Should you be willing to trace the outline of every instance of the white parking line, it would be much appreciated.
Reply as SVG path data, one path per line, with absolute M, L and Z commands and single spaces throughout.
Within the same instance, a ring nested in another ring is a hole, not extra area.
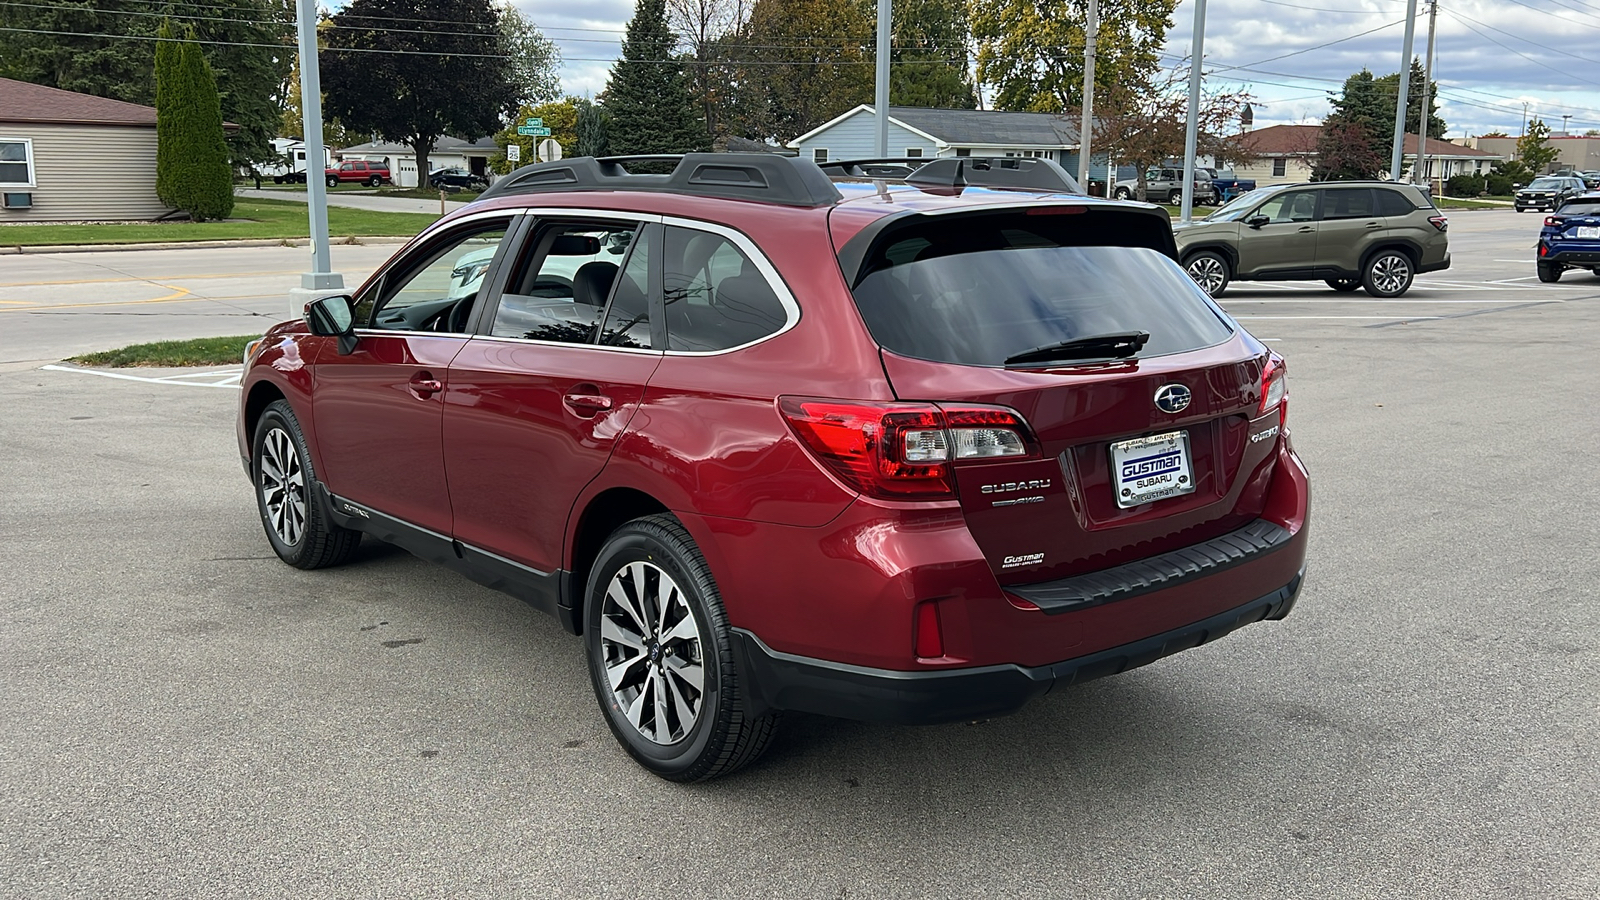
M 205 372 L 189 373 L 172 376 L 154 377 L 138 376 L 95 369 L 56 365 L 52 364 L 40 367 L 45 370 L 93 375 L 110 378 L 155 384 L 221 388 L 237 390 L 242 386 L 238 383 L 242 375 L 242 370 L 209 370 Z M 193 380 L 207 377 L 218 379 L 214 381 L 205 381 Z
M 1352 320 L 1415 321 L 1436 319 L 1443 318 L 1439 316 L 1315 316 L 1283 316 L 1234 316 L 1233 318 L 1240 320 Z
M 1377 303 L 1387 305 L 1406 303 L 1411 304 L 1452 304 L 1491 305 L 1504 303 L 1504 299 L 1482 300 L 1435 300 L 1407 298 L 1403 299 L 1367 299 L 1361 298 L 1316 300 L 1312 299 L 1297 300 L 1285 299 L 1256 299 L 1240 298 L 1220 301 L 1224 306 L 1230 303 L 1283 304 L 1329 305 L 1359 303 Z

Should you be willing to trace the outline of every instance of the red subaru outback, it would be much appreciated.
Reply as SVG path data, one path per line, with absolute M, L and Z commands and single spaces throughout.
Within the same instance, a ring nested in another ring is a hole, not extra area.
M 1228 317 L 1178 266 L 1167 214 L 1156 207 L 1082 197 L 1058 166 L 1043 160 L 933 160 L 901 181 L 831 176 L 809 161 L 753 154 L 688 154 L 667 174 L 638 174 L 639 162 L 582 158 L 525 167 L 412 241 L 351 296 L 319 300 L 251 348 L 237 431 L 269 542 L 286 563 L 308 569 L 347 562 L 365 533 L 535 604 L 585 641 L 595 694 L 611 729 L 633 758 L 664 777 L 685 782 L 731 772 L 761 753 L 784 709 L 887 722 L 930 723 L 1002 714 L 1053 688 L 1127 670 L 1290 611 L 1304 575 L 1309 480 L 1289 441 L 1285 363 Z

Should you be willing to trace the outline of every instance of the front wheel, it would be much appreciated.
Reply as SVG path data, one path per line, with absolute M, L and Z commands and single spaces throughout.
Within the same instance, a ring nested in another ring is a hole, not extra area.
M 730 631 L 714 579 L 692 538 L 674 517 L 659 514 L 626 523 L 611 535 L 591 569 L 585 596 L 585 642 L 593 688 L 611 731 L 633 759 L 665 780 L 693 782 L 728 774 L 759 757 L 775 733 L 778 714 L 750 715 L 731 647 Z
M 1190 258 L 1185 265 L 1185 269 L 1195 283 L 1213 297 L 1218 297 L 1224 292 L 1229 282 L 1229 272 L 1227 262 L 1218 254 L 1211 252 L 1201 252 Z
M 1362 286 L 1362 281 L 1358 278 L 1332 278 L 1324 280 L 1326 284 L 1335 291 L 1343 293 L 1353 292 Z
M 339 178 L 330 175 L 326 180 L 326 186 L 330 188 L 338 187 L 339 182 Z
M 1181 205 L 1182 199 L 1182 189 L 1170 191 L 1169 200 L 1169 205 Z
M 1543 283 L 1554 283 L 1559 281 L 1563 272 L 1563 268 L 1557 265 L 1538 264 L 1536 267 L 1539 281 Z
M 338 525 L 329 520 L 314 493 L 316 481 L 307 444 L 290 405 L 283 399 L 268 405 L 256 425 L 252 443 L 251 468 L 262 523 L 274 552 L 285 562 L 300 569 L 314 569 L 342 564 L 352 556 L 360 542 L 361 533 Z
M 1377 253 L 1368 261 L 1362 280 L 1363 286 L 1369 295 L 1381 298 L 1390 298 L 1400 296 L 1408 290 L 1414 277 L 1414 271 L 1410 258 L 1398 250 L 1385 250 Z
M 1117 188 L 1114 193 L 1114 198 L 1118 200 L 1128 200 L 1131 196 L 1130 191 L 1126 188 Z

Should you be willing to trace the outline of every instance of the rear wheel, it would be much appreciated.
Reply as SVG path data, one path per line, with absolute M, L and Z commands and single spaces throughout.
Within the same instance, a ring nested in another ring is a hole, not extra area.
M 382 182 L 381 176 L 373 175 L 367 181 L 368 186 L 376 188 L 380 186 Z
M 1388 298 L 1400 296 L 1408 290 L 1414 277 L 1414 270 L 1410 258 L 1398 250 L 1382 250 L 1375 254 L 1368 262 L 1363 275 L 1362 284 L 1368 294 L 1375 297 Z
M 1352 292 L 1363 286 L 1360 278 L 1331 278 L 1324 281 L 1332 289 L 1339 292 Z
M 585 640 L 593 689 L 613 735 L 636 761 L 664 779 L 681 782 L 699 781 L 730 773 L 759 757 L 774 736 L 779 716 L 774 712 L 752 717 L 730 644 L 730 630 L 711 571 L 689 534 L 673 516 L 657 515 L 631 521 L 613 533 L 599 554 L 588 578 L 585 603 Z
M 308 447 L 288 401 L 278 400 L 267 406 L 256 426 L 252 444 L 251 468 L 262 523 L 274 551 L 285 562 L 300 569 L 314 569 L 342 564 L 352 556 L 360 541 L 361 532 L 341 527 L 328 519 L 314 493 L 316 484 Z
M 1188 259 L 1185 265 L 1185 269 L 1193 280 L 1212 297 L 1220 296 L 1229 284 L 1229 268 L 1226 260 L 1217 253 L 1205 251 L 1196 254 Z
M 1559 281 L 1563 271 L 1562 267 L 1558 265 L 1537 264 L 1537 272 L 1539 281 L 1543 283 L 1554 283 Z

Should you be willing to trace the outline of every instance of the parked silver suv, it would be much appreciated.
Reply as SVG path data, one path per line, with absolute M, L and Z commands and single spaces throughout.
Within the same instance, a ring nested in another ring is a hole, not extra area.
M 1363 287 L 1372 297 L 1396 297 L 1408 290 L 1415 275 L 1449 267 L 1447 220 L 1419 187 L 1391 182 L 1330 182 L 1317 184 L 1274 185 L 1244 194 L 1200 221 L 1173 225 L 1181 262 L 1192 278 L 1212 296 L 1219 296 L 1233 280 L 1324 280 L 1333 290 L 1347 292 Z

